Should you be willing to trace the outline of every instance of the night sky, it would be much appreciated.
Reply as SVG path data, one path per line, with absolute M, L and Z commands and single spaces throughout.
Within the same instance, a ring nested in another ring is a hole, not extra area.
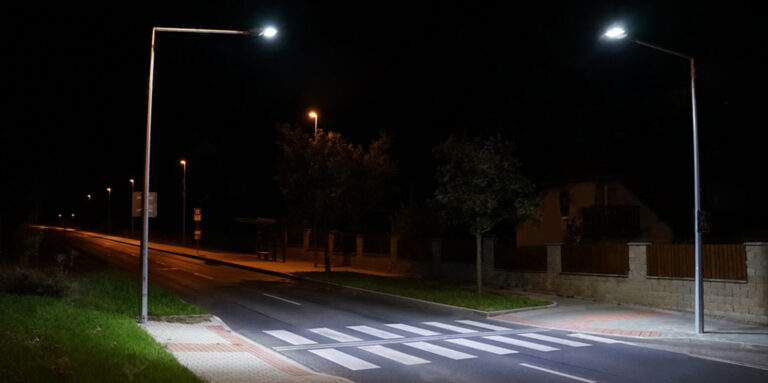
M 192 28 L 243 29 L 273 25 L 281 32 L 270 42 L 250 37 L 159 33 L 157 38 L 152 147 L 151 189 L 159 193 L 159 216 L 151 225 L 162 231 L 179 231 L 181 158 L 188 159 L 188 207 L 202 206 L 209 227 L 227 230 L 234 217 L 279 216 L 282 202 L 274 181 L 275 125 L 286 122 L 313 129 L 308 110 L 317 109 L 321 128 L 340 132 L 355 142 L 366 145 L 383 129 L 393 137 L 392 155 L 398 162 L 402 202 L 426 200 L 434 191 L 433 147 L 450 133 L 501 134 L 516 141 L 525 172 L 540 187 L 578 180 L 620 180 L 674 226 L 683 240 L 690 234 L 693 201 L 691 117 L 688 62 L 626 41 L 608 41 L 600 37 L 608 26 L 620 22 L 633 37 L 696 57 L 703 209 L 713 212 L 711 240 L 765 240 L 768 233 L 766 191 L 768 132 L 765 122 L 766 10 L 745 2 L 594 1 L 546 2 L 449 2 L 188 1 L 182 2 L 124 2 L 122 7 L 65 4 L 11 7 L 4 54 L 6 95 L 12 100 L 2 128 L 2 210 L 6 220 L 35 213 L 40 223 L 55 222 L 56 213 L 101 216 L 106 209 L 106 186 L 112 187 L 114 230 L 128 226 L 130 177 L 142 185 L 151 28 L 155 26 Z M 94 196 L 88 207 L 86 193 Z

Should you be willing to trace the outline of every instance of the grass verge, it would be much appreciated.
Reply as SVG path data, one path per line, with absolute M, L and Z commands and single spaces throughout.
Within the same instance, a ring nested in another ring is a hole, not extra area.
M 442 283 L 435 281 L 407 278 L 384 277 L 380 276 L 348 272 L 333 272 L 329 274 L 322 272 L 303 272 L 296 275 L 311 279 L 397 295 L 483 311 L 494 311 L 546 305 L 552 303 L 519 296 L 485 292 L 482 296 L 478 296 L 475 290 L 469 288 Z
M 132 276 L 111 271 L 81 275 L 74 282 L 74 286 L 67 296 L 60 298 L 0 293 L 0 336 L 4 338 L 0 345 L 0 356 L 3 366 L 0 370 L 0 382 L 45 382 L 62 381 L 85 382 L 123 381 L 182 382 L 201 382 L 196 376 L 178 363 L 174 357 L 135 324 L 134 317 L 138 308 L 138 284 Z M 186 314 L 204 314 L 205 310 L 185 302 L 161 287 L 150 285 L 149 313 L 153 315 Z

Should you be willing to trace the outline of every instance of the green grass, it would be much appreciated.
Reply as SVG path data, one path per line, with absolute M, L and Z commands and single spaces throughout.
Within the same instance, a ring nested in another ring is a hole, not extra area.
M 307 278 L 391 294 L 484 311 L 493 311 L 538 306 L 550 304 L 552 302 L 539 301 L 520 296 L 485 292 L 479 297 L 474 289 L 465 287 L 447 284 L 434 281 L 409 278 L 386 277 L 348 272 L 333 272 L 329 274 L 321 272 L 296 273 Z
M 132 277 L 112 272 L 101 272 L 78 277 L 72 290 L 65 298 L 58 298 L 0 293 L 0 355 L 0 382 L 103 382 L 107 381 L 130 382 L 200 382 L 198 378 L 178 363 L 174 357 L 135 324 L 135 316 L 138 309 L 138 282 Z M 180 314 L 198 314 L 206 311 L 183 301 L 157 286 L 150 285 L 149 313 L 155 315 Z

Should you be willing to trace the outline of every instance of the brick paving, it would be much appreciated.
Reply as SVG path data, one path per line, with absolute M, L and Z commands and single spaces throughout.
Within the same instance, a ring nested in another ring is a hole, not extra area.
M 670 315 L 669 313 L 651 310 L 643 310 L 641 311 L 630 311 L 614 313 L 598 314 L 588 314 L 551 322 L 521 318 L 509 315 L 502 315 L 494 318 L 505 320 L 510 322 L 562 329 L 595 332 L 609 334 L 642 337 L 657 337 L 661 336 L 661 332 L 657 331 L 649 331 L 594 327 L 589 324 L 596 322 L 612 322 L 616 321 L 629 320 L 659 316 Z
M 214 317 L 208 321 L 194 324 L 170 323 L 151 320 L 142 326 L 155 340 L 162 344 L 176 357 L 179 362 L 205 381 L 221 383 L 262 382 L 274 383 L 281 382 L 288 383 L 301 382 L 324 383 L 350 383 L 348 379 L 316 373 L 279 354 L 253 342 L 227 328 L 220 319 Z

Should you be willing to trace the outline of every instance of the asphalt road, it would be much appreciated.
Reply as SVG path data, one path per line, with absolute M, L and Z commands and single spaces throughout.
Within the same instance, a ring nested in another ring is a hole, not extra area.
M 389 299 L 322 284 L 288 279 L 202 261 L 162 252 L 150 251 L 150 280 L 175 292 L 187 300 L 205 307 L 221 318 L 234 330 L 318 372 L 345 377 L 357 382 L 703 382 L 738 381 L 742 383 L 768 381 L 768 371 L 761 370 L 627 344 L 604 337 L 595 337 L 564 331 L 551 330 L 474 317 L 446 309 L 425 309 Z M 99 256 L 114 266 L 138 273 L 138 247 L 74 233 L 68 233 L 67 240 L 83 253 Z

